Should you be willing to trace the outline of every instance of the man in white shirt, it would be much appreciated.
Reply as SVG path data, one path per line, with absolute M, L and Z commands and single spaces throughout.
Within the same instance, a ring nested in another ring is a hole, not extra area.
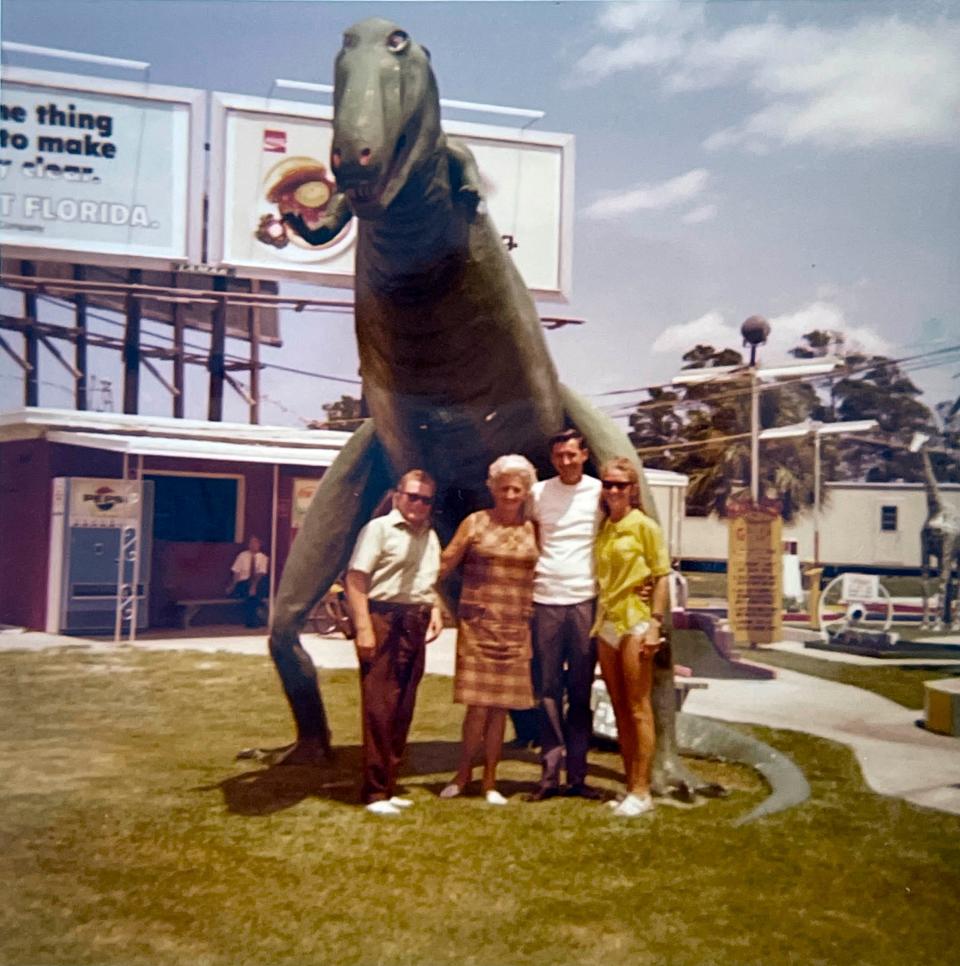
M 425 643 L 435 638 L 443 627 L 435 590 L 440 565 L 440 544 L 429 523 L 436 484 L 423 470 L 412 470 L 401 477 L 391 513 L 371 520 L 360 532 L 346 573 L 346 595 L 356 630 L 355 642 L 360 666 L 363 737 L 363 784 L 361 795 L 368 811 L 377 815 L 394 815 L 414 803 L 395 794 L 398 772 L 413 715 L 417 689 L 425 668 Z
M 255 628 L 264 625 L 259 613 L 261 603 L 269 594 L 269 557 L 261 551 L 261 540 L 256 536 L 250 536 L 246 549 L 238 554 L 231 567 L 232 580 L 227 589 L 227 594 L 242 600 L 244 605 L 244 619 L 247 627 Z
M 588 798 L 603 798 L 602 793 L 586 784 L 587 755 L 592 729 L 590 702 L 596 659 L 596 644 L 590 635 L 596 603 L 596 588 L 593 551 L 599 520 L 600 481 L 583 473 L 589 453 L 582 435 L 570 429 L 551 438 L 551 461 L 559 476 L 535 484 L 531 494 L 530 514 L 537 527 L 541 554 L 535 571 L 533 635 L 535 685 L 539 701 L 542 776 L 532 800 L 541 801 L 561 794 L 560 775 L 565 762 L 567 781 L 565 795 Z M 564 690 L 568 708 L 564 714 Z

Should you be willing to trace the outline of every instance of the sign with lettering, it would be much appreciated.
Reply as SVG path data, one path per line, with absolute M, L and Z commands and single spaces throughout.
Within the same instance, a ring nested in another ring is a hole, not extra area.
M 320 483 L 319 478 L 294 478 L 292 482 L 292 492 L 291 527 L 294 531 L 302 528 L 308 510 Z
M 26 250 L 24 257 L 48 259 L 74 252 L 86 261 L 163 264 L 201 260 L 204 93 L 199 91 L 40 71 L 4 68 L 0 115 L 0 240 L 9 256 L 11 247 Z
M 782 623 L 782 545 L 781 541 L 782 521 L 779 516 L 760 510 L 750 510 L 729 520 L 728 566 L 727 570 L 728 592 L 728 616 L 737 641 L 758 644 L 772 643 L 780 639 Z
M 336 285 L 352 285 L 357 224 L 354 218 L 327 244 L 312 247 L 286 228 L 281 216 L 296 211 L 309 223 L 320 222 L 337 189 L 329 164 L 332 135 L 332 107 L 214 93 L 212 110 L 210 220 L 210 262 L 238 268 L 245 274 L 268 271 Z M 569 294 L 572 244 L 573 136 L 445 121 L 443 129 L 466 143 L 477 158 L 488 212 L 529 288 L 542 298 L 563 299 Z

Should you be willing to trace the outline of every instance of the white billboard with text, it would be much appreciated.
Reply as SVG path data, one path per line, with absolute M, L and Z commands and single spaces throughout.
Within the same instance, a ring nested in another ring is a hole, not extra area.
M 14 248 L 25 257 L 50 258 L 68 256 L 88 262 L 167 265 L 172 261 L 195 262 L 201 261 L 204 91 L 40 71 L 4 68 L 0 110 L 0 239 L 8 256 Z

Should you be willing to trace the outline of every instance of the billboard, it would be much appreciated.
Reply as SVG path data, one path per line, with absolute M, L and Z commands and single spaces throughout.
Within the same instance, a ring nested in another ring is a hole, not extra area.
M 209 220 L 209 263 L 233 267 L 247 275 L 286 275 L 334 285 L 352 285 L 357 225 L 354 218 L 329 244 L 314 248 L 283 228 L 280 219 L 281 208 L 321 213 L 337 188 L 328 166 L 332 135 L 332 107 L 249 97 L 216 92 L 212 95 L 211 182 Z M 528 287 L 539 297 L 564 300 L 570 293 L 572 253 L 574 138 L 570 135 L 445 121 L 444 130 L 466 142 L 476 156 L 483 181 L 488 210 Z
M 83 254 L 83 260 L 109 264 L 149 264 L 168 267 L 171 261 L 199 262 L 201 258 L 203 169 L 204 91 L 65 74 L 3 67 L 0 103 L 0 240 L 6 253 L 44 259 Z

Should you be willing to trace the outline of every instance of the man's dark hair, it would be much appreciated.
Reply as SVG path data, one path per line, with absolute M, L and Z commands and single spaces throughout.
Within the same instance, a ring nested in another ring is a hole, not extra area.
M 549 441 L 549 446 L 551 451 L 557 445 L 566 443 L 572 440 L 576 440 L 579 444 L 580 450 L 586 450 L 587 446 L 584 436 L 577 430 L 573 428 L 569 428 L 553 435 Z

